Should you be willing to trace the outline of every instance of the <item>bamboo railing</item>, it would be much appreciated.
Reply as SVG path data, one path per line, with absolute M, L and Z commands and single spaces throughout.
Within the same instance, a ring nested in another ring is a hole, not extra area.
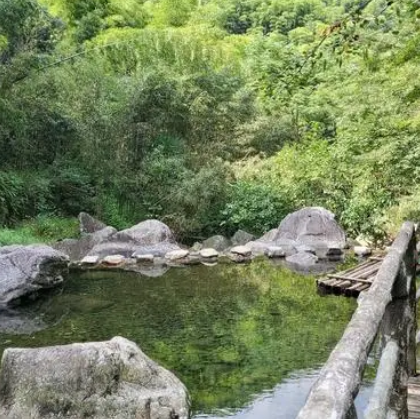
M 359 390 L 369 353 L 377 335 L 381 337 L 382 353 L 374 385 L 373 393 L 364 414 L 364 419 L 408 419 L 407 396 L 407 386 L 408 378 L 416 373 L 416 289 L 415 282 L 417 254 L 416 249 L 415 227 L 413 223 L 406 221 L 384 260 L 370 289 L 359 297 L 358 306 L 341 339 L 333 351 L 312 388 L 305 405 L 298 414 L 297 419 L 353 419 L 357 418 L 354 400 Z

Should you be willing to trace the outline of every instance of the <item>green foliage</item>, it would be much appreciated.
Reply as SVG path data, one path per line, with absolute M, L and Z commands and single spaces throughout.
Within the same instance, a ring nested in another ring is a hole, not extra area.
M 59 209 L 60 213 L 67 216 L 76 216 L 82 211 L 93 212 L 95 200 L 95 190 L 88 175 L 82 171 L 74 167 L 66 168 L 58 167 L 51 170 L 51 182 L 50 187 L 53 198 L 54 208 Z
M 319 204 L 335 212 L 350 235 L 364 234 L 379 239 L 393 228 L 391 212 L 411 199 L 420 180 L 418 136 L 420 96 L 415 82 L 418 72 L 418 2 L 412 0 L 384 3 L 380 1 L 357 2 L 309 0 L 201 0 L 154 1 L 116 0 L 42 0 L 42 6 L 34 0 L 0 1 L 0 168 L 17 179 L 2 179 L 0 220 L 4 225 L 47 212 L 74 215 L 80 210 L 95 210 L 114 225 L 125 226 L 151 216 L 168 221 L 181 237 L 199 236 L 242 224 L 257 232 L 277 224 L 287 209 Z M 39 194 L 27 192 L 26 174 L 38 172 L 41 184 L 31 188 Z M 227 186 L 233 172 L 238 180 L 234 187 Z M 264 201 L 264 190 L 271 202 Z
M 67 238 L 76 238 L 79 233 L 79 224 L 77 219 L 62 218 L 49 215 L 50 216 L 39 216 L 29 221 L 26 221 L 18 225 L 14 229 L 4 228 L 0 228 L 0 246 L 18 244 L 26 245 L 36 243 L 50 243 Z
M 243 181 L 239 181 L 230 187 L 229 199 L 222 213 L 224 221 L 222 223 L 231 234 L 240 228 L 258 235 L 278 226 L 280 220 L 290 212 L 292 208 L 287 196 L 282 196 L 277 189 L 267 185 Z

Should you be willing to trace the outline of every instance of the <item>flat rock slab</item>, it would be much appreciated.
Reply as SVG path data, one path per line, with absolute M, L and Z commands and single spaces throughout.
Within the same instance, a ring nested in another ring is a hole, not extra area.
M 245 246 L 237 246 L 235 247 L 234 247 L 229 251 L 233 254 L 248 257 L 252 255 L 252 251 L 249 247 Z
M 265 254 L 266 254 L 267 257 L 272 258 L 282 258 L 286 256 L 286 252 L 285 251 L 282 247 L 274 246 L 269 246 L 266 250 Z
M 201 257 L 206 258 L 216 258 L 219 256 L 219 252 L 214 249 L 210 248 L 201 249 L 199 253 Z
M 112 256 L 107 256 L 104 258 L 103 258 L 101 262 L 106 265 L 117 266 L 125 263 L 126 262 L 126 258 L 124 256 L 120 255 L 110 255 Z
M 147 357 L 135 344 L 118 336 L 107 342 L 84 343 L 33 349 L 6 349 L 3 355 L 0 374 L 0 418 L 5 419 L 111 419 L 137 419 L 141 418 L 160 419 L 188 419 L 189 403 L 187 391 L 179 379 Z
M 68 256 L 49 247 L 44 245 L 33 245 L 29 246 L 8 246 L 0 248 L 0 305 L 5 305 L 24 296 L 30 295 L 38 291 L 52 288 L 62 284 L 65 276 L 68 272 L 69 260 Z
M 165 256 L 165 258 L 171 261 L 174 261 L 186 258 L 189 254 L 190 252 L 187 250 L 179 249 L 181 250 L 176 250 L 168 252 Z
M 98 256 L 86 256 L 79 262 L 83 265 L 94 265 L 98 264 L 100 260 Z
M 153 263 L 155 258 L 153 254 L 134 254 L 133 256 L 139 264 L 140 263 Z

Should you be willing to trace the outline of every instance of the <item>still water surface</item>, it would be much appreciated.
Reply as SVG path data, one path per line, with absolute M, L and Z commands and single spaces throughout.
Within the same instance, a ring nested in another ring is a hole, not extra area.
M 303 404 L 318 371 L 339 339 L 356 306 L 355 301 L 337 297 L 322 297 L 317 296 L 313 277 L 299 275 L 267 262 L 257 262 L 249 265 L 226 265 L 174 268 L 159 277 L 149 277 L 133 273 L 93 272 L 74 275 L 68 280 L 63 291 L 30 307 L 39 322 L 48 325 L 46 329 L 26 335 L 0 334 L 0 352 L 8 346 L 41 346 L 77 342 L 107 340 L 117 335 L 123 336 L 137 343 L 147 355 L 175 373 L 187 386 L 192 395 L 193 415 L 197 418 L 266 419 L 293 419 Z M 363 389 L 357 403 L 362 409 L 371 388 L 367 385 Z

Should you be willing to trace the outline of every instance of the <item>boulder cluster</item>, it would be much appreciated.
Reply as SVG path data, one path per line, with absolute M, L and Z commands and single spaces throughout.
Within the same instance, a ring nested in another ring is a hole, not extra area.
M 293 269 L 308 270 L 316 266 L 319 260 L 340 260 L 346 244 L 345 233 L 335 220 L 333 213 L 322 208 L 313 207 L 300 210 L 287 216 L 276 229 L 270 231 L 257 240 L 253 235 L 241 230 L 237 231 L 231 239 L 218 235 L 209 238 L 201 243 L 196 243 L 190 248 L 183 248 L 177 243 L 169 227 L 157 220 L 146 220 L 131 228 L 118 232 L 85 214 L 80 215 L 82 238 L 78 240 L 67 240 L 57 243 L 54 247 L 69 255 L 74 267 L 93 268 L 115 267 L 147 273 L 162 271 L 162 266 L 205 264 L 229 261 L 240 263 L 250 261 L 255 257 L 263 255 L 269 258 L 285 258 L 287 264 Z M 156 269 L 142 270 L 143 265 L 155 265 Z

